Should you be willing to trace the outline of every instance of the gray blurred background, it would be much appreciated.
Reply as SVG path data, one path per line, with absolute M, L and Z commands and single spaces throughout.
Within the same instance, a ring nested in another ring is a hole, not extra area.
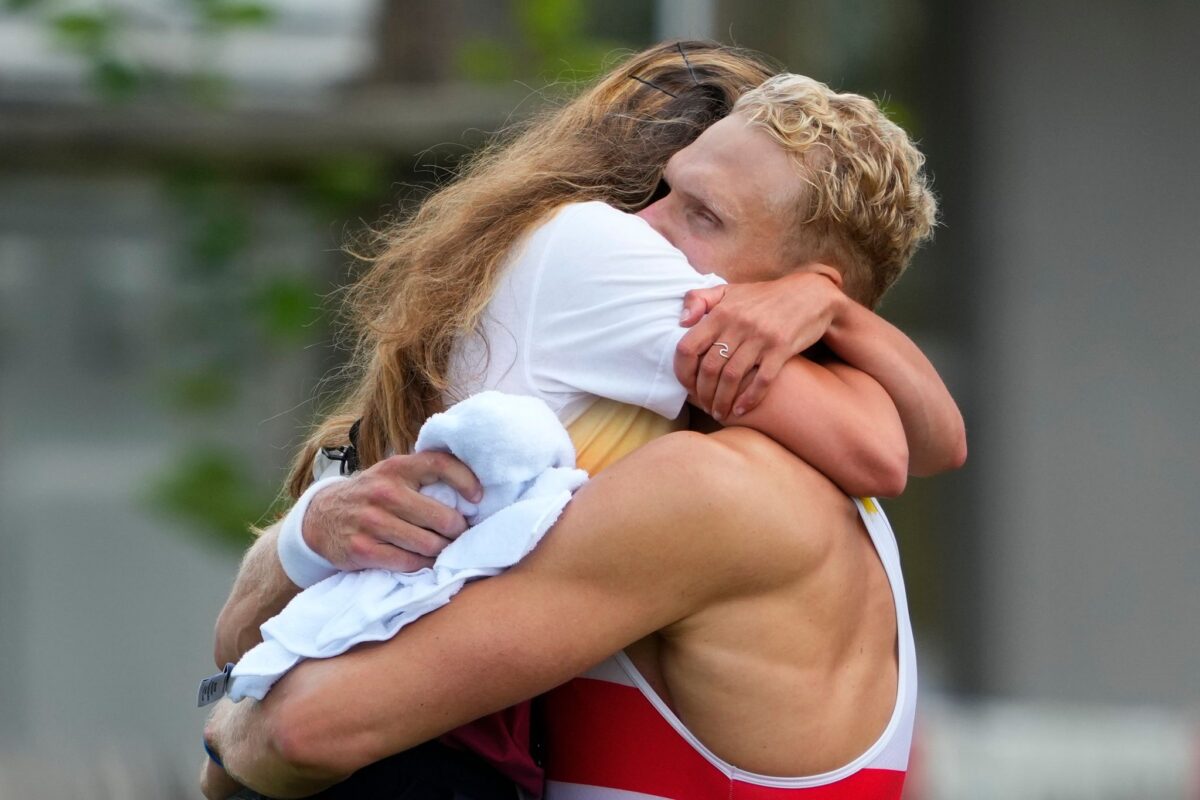
M 881 309 L 924 347 L 962 403 L 972 454 L 961 473 L 912 482 L 906 496 L 887 505 L 900 535 L 921 653 L 922 708 L 908 798 L 1200 798 L 1200 538 L 1190 504 L 1200 487 L 1200 341 L 1191 308 L 1200 290 L 1200 2 L 874 0 L 508 0 L 269 0 L 0 0 L 0 798 L 194 798 L 203 714 L 193 707 L 197 680 L 212 671 L 211 630 L 253 522 L 266 520 L 290 453 L 320 405 L 320 379 L 340 362 L 331 342 L 328 294 L 346 280 L 348 240 L 426 188 L 504 122 L 542 106 L 626 53 L 668 36 L 703 36 L 759 49 L 793 70 L 878 99 L 923 143 L 942 202 L 944 226 Z

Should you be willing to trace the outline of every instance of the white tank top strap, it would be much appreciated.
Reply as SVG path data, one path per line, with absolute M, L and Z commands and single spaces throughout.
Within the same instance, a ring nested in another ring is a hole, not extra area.
M 875 797 L 899 800 L 907 770 L 915 714 L 917 682 L 915 652 L 895 535 L 877 501 L 870 497 L 853 500 L 880 559 L 892 590 L 897 624 L 898 677 L 895 707 L 883 732 L 865 752 L 841 767 L 821 774 L 798 777 L 767 776 L 739 769 L 715 755 L 683 723 L 661 699 L 622 651 L 551 693 L 549 718 L 555 737 L 547 773 L 547 800 L 687 800 L 700 797 L 739 800 L 815 796 L 841 799 Z

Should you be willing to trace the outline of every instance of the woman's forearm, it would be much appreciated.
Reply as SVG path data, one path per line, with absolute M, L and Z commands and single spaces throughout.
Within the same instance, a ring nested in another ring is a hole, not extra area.
M 890 395 L 900 416 L 908 445 L 910 475 L 924 476 L 960 467 L 965 460 L 967 451 L 964 422 L 956 403 L 933 366 L 921 351 L 905 334 L 882 318 L 850 299 L 845 297 L 838 304 L 823 341 L 840 359 L 873 377 Z

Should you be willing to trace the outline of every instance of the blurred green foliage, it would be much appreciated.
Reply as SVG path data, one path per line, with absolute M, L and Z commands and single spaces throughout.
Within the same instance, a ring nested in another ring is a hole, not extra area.
M 380 160 L 369 157 L 336 157 L 306 162 L 267 179 L 247 177 L 237 165 L 203 162 L 176 165 L 163 173 L 164 195 L 180 219 L 179 249 L 168 264 L 175 292 L 165 331 L 172 356 L 156 378 L 161 399 L 173 412 L 196 423 L 181 427 L 214 435 L 196 434 L 147 492 L 153 508 L 184 521 L 208 538 L 242 548 L 249 542 L 249 526 L 273 516 L 278 484 L 265 481 L 255 459 L 219 436 L 242 398 L 255 389 L 265 358 L 296 357 L 303 346 L 325 336 L 323 306 L 314 263 L 294 264 L 264 252 L 264 233 L 256 223 L 263 189 L 282 190 L 298 207 L 311 209 L 316 226 L 353 212 L 367 200 L 380 197 L 389 184 Z M 112 104 L 137 102 L 191 105 L 220 110 L 231 100 L 231 85 L 211 58 L 217 47 L 197 47 L 208 58 L 170 75 L 136 53 L 130 33 L 144 10 L 132 4 L 85 8 L 63 0 L 3 0 L 6 10 L 26 13 L 45 24 L 47 37 L 86 66 L 90 85 L 100 101 Z M 279 15 L 267 4 L 237 0 L 179 0 L 172 12 L 186 15 L 186 26 L 213 45 L 234 31 L 270 25 Z
M 272 491 L 255 480 L 239 455 L 245 458 L 246 454 L 232 453 L 225 449 L 197 446 L 184 453 L 153 487 L 151 495 L 153 505 L 165 513 L 199 524 L 204 532 L 222 542 L 240 549 L 245 547 L 250 535 L 249 526 L 274 518 L 277 512 Z
M 514 40 L 485 36 L 468 39 L 461 44 L 456 55 L 457 70 L 466 79 L 483 83 L 501 83 L 523 78 L 537 78 L 557 80 L 568 70 L 570 80 L 587 80 L 599 74 L 607 58 L 617 45 L 590 36 L 587 31 L 589 5 L 583 0 L 514 0 L 512 7 L 517 36 Z
M 218 28 L 254 27 L 266 25 L 274 21 L 277 13 L 267 5 L 251 2 L 237 2 L 230 0 L 192 0 L 204 21 Z
M 108 47 L 112 33 L 120 19 L 118 13 L 109 9 L 91 12 L 75 11 L 59 14 L 51 19 L 55 31 L 64 42 L 84 53 L 94 54 Z
M 191 370 L 168 371 L 163 377 L 163 393 L 168 403 L 181 412 L 195 414 L 213 414 L 229 407 L 237 397 L 237 388 L 231 375 L 219 365 L 207 364 Z
M 249 299 L 248 311 L 258 320 L 265 335 L 277 341 L 291 343 L 302 343 L 312 338 L 311 330 L 321 319 L 321 309 L 312 282 L 307 280 L 279 275 L 271 277 L 259 287 Z
M 340 156 L 316 160 L 305 167 L 302 181 L 304 198 L 314 213 L 321 217 L 342 217 L 372 199 L 380 197 L 389 184 L 390 178 L 383 162 L 378 157 L 360 156 Z
M 222 416 L 257 386 L 264 358 L 295 357 L 303 346 L 325 337 L 326 318 L 313 264 L 294 264 L 262 251 L 263 232 L 256 225 L 254 198 L 243 176 L 212 164 L 191 164 L 165 176 L 165 189 L 183 224 L 180 253 L 174 266 L 179 293 L 168 334 L 178 355 L 163 376 L 164 400 L 180 414 L 209 419 L 218 430 Z M 154 505 L 225 542 L 246 546 L 249 525 L 263 517 L 276 489 L 246 468 L 246 453 L 201 437 L 187 447 L 153 490 Z M 312 210 L 314 224 L 347 215 L 366 200 L 380 196 L 387 185 L 383 167 L 372 158 L 332 158 L 305 165 L 281 183 L 298 205 Z
M 880 108 L 889 119 L 904 130 L 915 139 L 920 139 L 920 118 L 911 105 L 892 97 L 874 98 Z
M 112 8 L 91 11 L 73 10 L 51 15 L 49 21 L 57 40 L 62 47 L 79 55 L 90 65 L 90 80 L 95 91 L 110 102 L 131 99 L 147 80 L 146 71 L 118 53 L 117 37 L 127 23 L 126 17 Z
M 206 105 L 224 99 L 228 86 L 216 71 L 199 64 L 184 74 L 167 74 L 132 53 L 126 34 L 134 25 L 134 15 L 146 12 L 133 4 L 126 8 L 108 7 L 82 9 L 61 0 L 6 0 L 7 7 L 14 11 L 42 11 L 55 40 L 61 48 L 78 56 L 88 65 L 90 82 L 97 95 L 109 102 L 130 101 L 149 88 L 172 94 Z M 271 23 L 278 14 L 267 4 L 236 0 L 188 0 L 178 4 L 190 17 L 189 28 L 214 41 L 235 29 L 258 27 Z

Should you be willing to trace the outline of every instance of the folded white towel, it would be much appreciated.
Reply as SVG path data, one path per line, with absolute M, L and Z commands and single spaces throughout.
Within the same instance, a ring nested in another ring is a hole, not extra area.
M 466 515 L 471 527 L 442 551 L 432 567 L 408 574 L 376 569 L 338 573 L 300 592 L 281 613 L 261 626 L 264 641 L 246 653 L 233 670 L 229 694 L 235 701 L 247 696 L 262 699 L 276 681 L 302 659 L 333 657 L 361 642 L 388 640 L 403 626 L 446 603 L 469 580 L 498 574 L 528 553 L 558 518 L 574 491 L 586 481 L 587 473 L 574 467 L 574 450 L 568 434 L 552 411 L 540 399 L 489 391 L 474 396 L 429 419 L 419 433 L 415 451 L 439 450 L 452 453 L 472 469 L 484 487 L 483 499 L 476 505 L 468 502 L 446 484 L 434 484 L 421 491 Z

